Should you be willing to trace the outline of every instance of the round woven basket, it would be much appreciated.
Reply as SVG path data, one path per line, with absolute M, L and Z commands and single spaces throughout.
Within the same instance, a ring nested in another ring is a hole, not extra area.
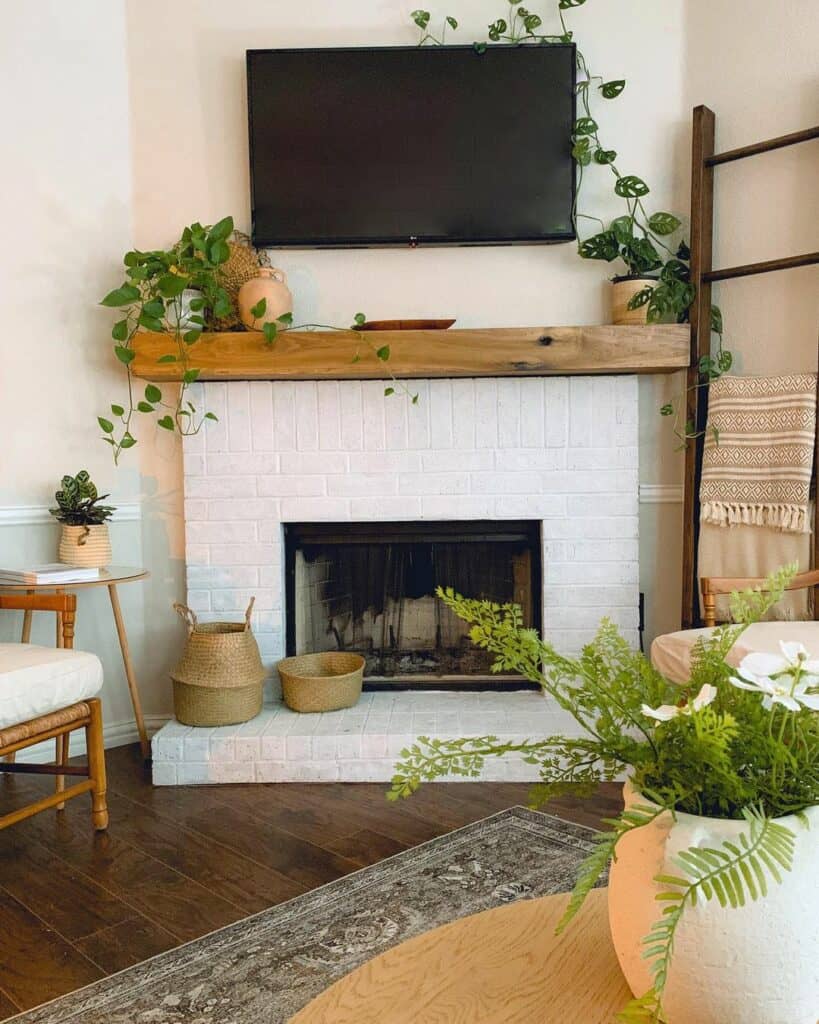
M 356 704 L 361 694 L 365 661 L 360 655 L 346 652 L 324 652 L 290 657 L 279 662 L 277 667 L 281 681 L 284 701 L 291 710 L 305 713 L 330 711 L 350 707 Z
M 173 605 L 186 621 L 189 629 L 188 641 L 181 660 L 171 673 L 173 683 L 175 716 L 182 724 L 200 727 L 209 727 L 236 724 L 249 720 L 260 712 L 265 674 L 255 639 L 250 629 L 250 616 L 254 602 L 252 598 L 243 622 L 219 622 L 199 623 L 191 609 L 179 604 Z

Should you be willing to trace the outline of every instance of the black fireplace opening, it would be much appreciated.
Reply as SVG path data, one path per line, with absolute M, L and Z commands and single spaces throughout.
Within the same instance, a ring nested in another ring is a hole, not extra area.
M 451 521 L 443 522 L 337 523 L 297 523 L 285 525 L 286 643 L 288 655 L 334 650 L 356 651 L 365 658 L 365 689 L 421 688 L 438 689 L 505 689 L 538 688 L 512 673 L 490 673 L 493 656 L 475 647 L 469 638 L 469 628 L 434 595 L 437 586 L 450 586 L 465 596 L 521 605 L 525 625 L 539 627 L 541 620 L 542 563 L 540 522 L 534 521 Z

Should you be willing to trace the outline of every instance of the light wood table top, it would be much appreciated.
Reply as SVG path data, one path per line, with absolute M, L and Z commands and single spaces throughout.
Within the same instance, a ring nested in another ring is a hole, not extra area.
M 45 590 L 49 591 L 58 590 L 75 590 L 105 585 L 109 586 L 143 579 L 149 576 L 148 570 L 137 567 L 110 566 L 100 570 L 99 578 L 75 582 L 44 583 L 40 584 L 0 582 L 0 590 L 7 591 L 32 591 Z
M 293 1017 L 290 1024 L 519 1024 L 610 1024 L 632 996 L 620 971 L 609 934 L 605 889 L 592 892 L 578 915 L 560 938 L 553 933 L 569 898 L 566 894 L 521 901 L 458 920 L 409 940 L 366 963 L 334 984 Z

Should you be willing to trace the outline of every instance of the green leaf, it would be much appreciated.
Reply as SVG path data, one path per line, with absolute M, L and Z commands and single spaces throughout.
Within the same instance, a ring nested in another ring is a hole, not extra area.
M 116 416 L 123 416 L 125 411 L 123 407 L 117 404 L 112 404 L 110 408 L 112 413 Z
M 157 421 L 158 425 L 164 429 L 171 431 L 175 429 L 174 421 L 170 415 L 165 415 Z
M 136 445 L 136 440 L 129 434 L 131 433 L 126 433 L 123 437 L 120 442 L 120 447 L 126 449 L 130 448 Z
M 164 326 L 161 320 L 155 317 L 149 315 L 143 311 L 138 318 L 138 324 L 144 327 L 148 330 L 156 332 L 163 332 Z
M 201 336 L 202 332 L 200 329 L 192 329 L 183 333 L 182 338 L 183 342 L 187 345 L 192 345 L 196 343 Z
M 605 231 L 591 237 L 580 244 L 578 250 L 580 257 L 586 259 L 604 260 L 610 262 L 619 255 L 618 243 L 613 231 Z
M 211 262 L 216 265 L 222 264 L 228 260 L 230 255 L 230 250 L 226 241 L 222 240 L 216 240 L 210 247 L 208 251 L 208 255 Z
M 392 387 L 386 387 L 384 390 L 384 396 L 387 397 L 391 396 L 395 394 L 395 389 Z
M 450 16 L 446 16 L 445 21 L 453 30 L 457 30 L 458 26 L 458 21 L 454 17 Z
M 624 215 L 613 219 L 609 229 L 613 232 L 616 239 L 620 244 L 627 244 L 631 242 L 633 238 L 634 219 L 628 215 Z
M 710 312 L 710 319 L 711 331 L 721 335 L 724 328 L 721 310 L 718 306 L 712 304 Z
M 162 392 L 155 384 L 148 384 L 145 389 L 145 397 L 149 403 L 156 403 L 162 400 Z
M 597 149 L 594 153 L 594 159 L 597 164 L 602 165 L 607 165 L 612 164 L 617 157 L 617 151 L 611 150 Z
M 140 298 L 140 291 L 134 286 L 126 283 L 110 292 L 104 297 L 100 304 L 107 307 L 120 307 L 129 305 Z
M 267 305 L 266 297 L 262 297 L 250 310 L 251 315 L 254 319 L 258 319 L 262 317 L 266 311 Z
M 142 255 L 136 251 L 130 251 L 125 254 L 123 261 L 124 265 L 129 268 L 133 268 L 139 264 Z
M 577 136 L 592 135 L 598 130 L 598 124 L 592 117 L 581 117 L 576 122 L 574 128 L 574 133 Z
M 643 180 L 634 175 L 629 175 L 618 178 L 615 187 L 615 193 L 624 198 L 638 198 L 648 194 L 650 190 Z
M 276 339 L 278 331 L 277 322 L 267 322 L 262 325 L 262 331 L 265 341 L 268 345 L 272 345 Z
M 614 99 L 622 93 L 626 84 L 625 80 L 613 80 L 603 84 L 600 88 L 600 90 L 604 98 L 609 99 Z
M 286 328 L 291 326 L 293 321 L 293 316 L 292 312 L 287 312 L 282 314 L 276 318 L 278 324 L 281 324 L 282 328 Z
M 647 286 L 636 293 L 632 296 L 627 305 L 628 310 L 635 310 L 647 304 L 650 300 L 654 290 L 653 286 Z
M 473 44 L 473 48 L 476 53 L 480 55 L 484 54 L 488 48 L 486 43 L 482 42 L 476 42 Z
M 154 298 L 143 305 L 142 312 L 151 317 L 161 317 L 165 312 L 165 304 L 160 298 Z
M 165 354 L 157 359 L 157 363 L 173 363 L 177 361 L 177 356 L 173 354 Z
M 422 30 L 426 29 L 430 20 L 430 12 L 428 11 L 418 9 L 411 12 L 411 17 L 414 23 Z
M 151 413 L 155 411 L 154 406 L 144 400 L 140 400 L 137 404 L 137 408 L 139 412 L 146 413 Z
M 212 412 L 209 411 L 204 414 L 204 418 L 213 421 L 218 421 L 218 417 Z
M 657 212 L 650 217 L 648 223 L 651 230 L 657 234 L 663 236 L 671 234 L 681 226 L 681 222 L 677 217 L 672 214 L 664 212 Z
M 192 368 L 185 371 L 183 375 L 183 382 L 186 384 L 190 384 L 196 381 L 201 371 L 197 368 Z
M 234 222 L 232 216 L 228 216 L 218 221 L 211 229 L 209 236 L 210 241 L 224 240 L 231 234 L 234 229 Z
M 681 241 L 675 256 L 680 260 L 689 261 L 691 255 L 689 247 L 684 241 Z
M 354 317 L 354 324 L 359 326 L 366 323 L 366 315 L 361 312 L 357 312 Z
M 196 297 L 191 299 L 189 303 L 189 307 L 192 312 L 199 312 L 203 310 L 205 306 L 205 299 L 201 297 Z
M 388 361 L 390 357 L 390 345 L 384 345 L 377 349 L 376 354 L 377 358 L 382 361 Z
M 559 0 L 559 8 L 563 10 L 581 6 L 585 3 L 585 0 Z
M 498 42 L 502 36 L 507 30 L 508 26 L 506 21 L 502 18 L 498 18 L 495 22 L 490 24 L 488 28 L 488 36 L 491 41 Z
M 123 319 L 115 323 L 111 333 L 114 340 L 119 342 L 124 341 L 127 339 L 129 332 L 127 320 Z
M 112 422 L 102 416 L 97 418 L 100 427 L 106 434 L 112 434 L 114 427 Z
M 167 273 L 159 277 L 157 281 L 157 289 L 164 298 L 172 299 L 178 297 L 187 288 L 189 283 L 187 277 L 179 274 Z
M 717 366 L 720 372 L 723 373 L 728 372 L 731 368 L 733 364 L 733 354 L 728 350 L 724 349 L 719 352 L 717 359 Z
M 592 157 L 590 148 L 591 144 L 588 136 L 584 136 L 577 139 L 572 148 L 572 157 L 583 166 L 590 164 Z
M 118 344 L 114 349 L 116 355 L 119 360 L 126 365 L 130 364 L 135 357 L 135 352 L 129 348 Z
M 669 402 L 660 407 L 660 415 L 665 417 L 673 415 L 674 409 L 673 404 Z

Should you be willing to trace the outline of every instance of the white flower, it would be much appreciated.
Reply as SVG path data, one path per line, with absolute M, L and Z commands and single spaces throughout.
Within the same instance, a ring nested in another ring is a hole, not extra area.
M 770 677 L 796 669 L 813 674 L 819 674 L 819 661 L 811 659 L 809 653 L 802 643 L 795 642 L 780 642 L 781 655 L 763 652 L 752 652 L 744 657 L 740 665 L 741 675 L 743 669 L 754 676 L 765 676 Z
M 730 681 L 735 687 L 763 694 L 763 707 L 770 710 L 774 704 L 780 704 L 792 711 L 798 712 L 803 706 L 819 712 L 819 695 L 806 692 L 816 684 L 816 677 L 812 676 L 795 683 L 789 674 L 775 679 L 764 675 L 756 676 L 744 667 L 744 658 L 738 672 L 742 678 L 732 677 Z
M 700 710 L 711 703 L 717 695 L 717 688 L 711 685 L 705 684 L 691 702 L 681 705 L 662 705 L 654 709 L 643 703 L 641 712 L 647 717 L 663 722 L 669 721 L 678 716 L 691 714 Z

